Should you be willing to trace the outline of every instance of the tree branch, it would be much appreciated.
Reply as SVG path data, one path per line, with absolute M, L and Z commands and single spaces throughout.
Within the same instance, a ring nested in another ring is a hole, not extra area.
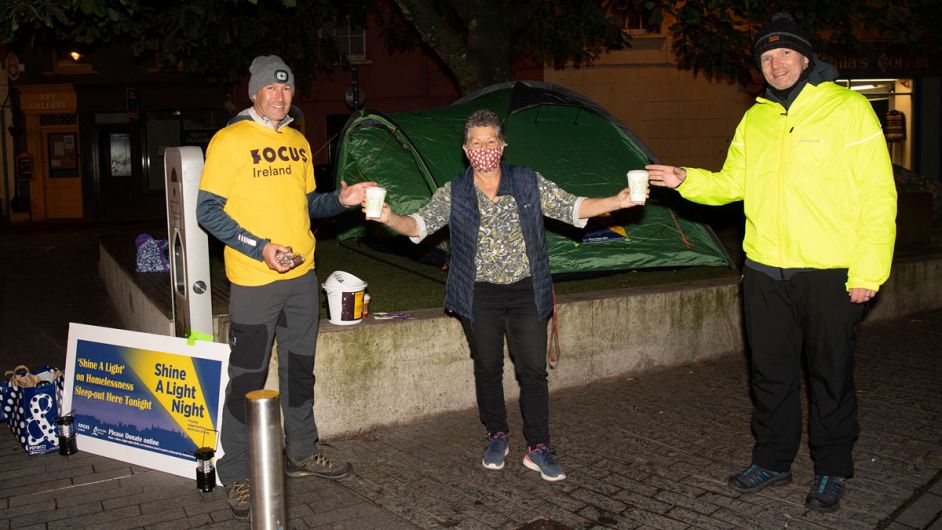
M 468 48 L 468 44 L 460 33 L 451 27 L 443 17 L 428 2 L 421 0 L 395 0 L 406 19 L 415 27 L 424 43 L 442 59 L 455 76 L 463 93 L 469 88 L 477 84 L 478 77 L 473 58 Z

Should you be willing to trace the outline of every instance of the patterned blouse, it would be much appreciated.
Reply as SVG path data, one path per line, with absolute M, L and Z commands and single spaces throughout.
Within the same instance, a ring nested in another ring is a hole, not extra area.
M 481 220 L 475 262 L 477 282 L 486 282 L 498 284 L 510 284 L 531 275 L 516 202 L 512 195 L 497 196 L 497 202 L 493 202 L 479 189 L 475 187 Z M 584 197 L 576 197 L 537 173 L 541 205 L 544 215 L 581 228 L 585 226 L 588 220 L 578 218 L 578 212 Z M 450 218 L 451 200 L 451 181 L 435 191 L 430 201 L 418 211 L 411 215 L 417 222 L 420 235 L 410 238 L 415 244 L 448 224 Z

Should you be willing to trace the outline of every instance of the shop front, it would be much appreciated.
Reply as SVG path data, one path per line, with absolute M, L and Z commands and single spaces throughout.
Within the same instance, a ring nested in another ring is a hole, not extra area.
M 21 85 L 17 87 L 25 123 L 25 152 L 18 153 L 16 159 L 16 180 L 11 212 L 11 221 L 39 221 L 49 219 L 71 219 L 83 217 L 82 166 L 80 159 L 79 128 L 76 94 L 71 84 Z

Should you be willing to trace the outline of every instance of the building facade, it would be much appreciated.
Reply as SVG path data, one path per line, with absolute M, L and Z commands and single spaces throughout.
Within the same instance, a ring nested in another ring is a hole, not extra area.
M 248 76 L 235 86 L 212 84 L 186 77 L 182 72 L 160 69 L 137 63 L 125 48 L 115 47 L 94 50 L 86 56 L 72 57 L 67 50 L 25 50 L 16 56 L 23 69 L 15 79 L 5 76 L 0 86 L 0 98 L 11 95 L 3 108 L 7 125 L 2 132 L 8 154 L 2 197 L 4 222 L 32 222 L 61 219 L 159 219 L 165 215 L 163 152 L 168 147 L 183 145 L 206 146 L 214 133 L 225 125 L 234 114 L 251 105 L 247 91 Z M 292 113 L 313 147 L 320 189 L 334 189 L 329 169 L 337 137 L 352 112 L 351 93 L 355 77 L 357 104 L 392 112 L 447 105 L 460 96 L 459 88 L 439 59 L 424 47 L 405 53 L 389 53 L 378 29 L 372 25 L 346 33 L 344 37 L 350 65 L 318 72 L 308 91 L 296 94 Z M 521 70 L 520 76 L 540 79 L 543 69 L 537 65 Z
M 665 29 L 673 23 L 669 15 L 660 28 L 625 27 L 632 33 L 631 48 L 607 52 L 592 66 L 545 70 L 544 79 L 584 94 L 604 106 L 638 135 L 664 163 L 720 170 L 737 123 L 764 87 L 760 84 L 745 86 L 721 80 L 709 80 L 688 70 L 679 70 L 671 48 L 671 35 Z M 835 53 L 823 58 L 836 65 L 841 74 L 839 82 L 867 96 L 884 125 L 894 163 L 936 181 L 940 180 L 942 104 L 942 55 L 918 56 L 905 50 Z

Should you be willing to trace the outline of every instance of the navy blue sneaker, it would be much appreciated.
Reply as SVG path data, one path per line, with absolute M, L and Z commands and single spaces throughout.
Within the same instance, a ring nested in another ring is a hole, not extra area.
M 790 472 L 777 472 L 766 469 L 754 464 L 752 464 L 742 471 L 729 477 L 728 481 L 728 485 L 739 492 L 748 493 L 752 493 L 757 492 L 769 486 L 777 486 L 786 485 L 791 483 L 792 477 Z
M 503 468 L 505 464 L 505 457 L 509 452 L 507 435 L 503 432 L 498 432 L 488 436 L 488 445 L 482 459 L 482 463 L 485 468 L 493 470 L 499 470 Z
M 523 458 L 523 464 L 528 468 L 532 470 L 539 471 L 543 479 L 549 481 L 560 481 L 565 479 L 566 475 L 562 468 L 555 460 L 551 448 L 546 444 L 541 443 L 534 448 L 528 447 L 525 455 Z
M 805 504 L 808 508 L 824 512 L 831 512 L 837 510 L 846 485 L 846 478 L 827 475 L 816 475 L 815 479 L 809 492 L 805 500 Z

